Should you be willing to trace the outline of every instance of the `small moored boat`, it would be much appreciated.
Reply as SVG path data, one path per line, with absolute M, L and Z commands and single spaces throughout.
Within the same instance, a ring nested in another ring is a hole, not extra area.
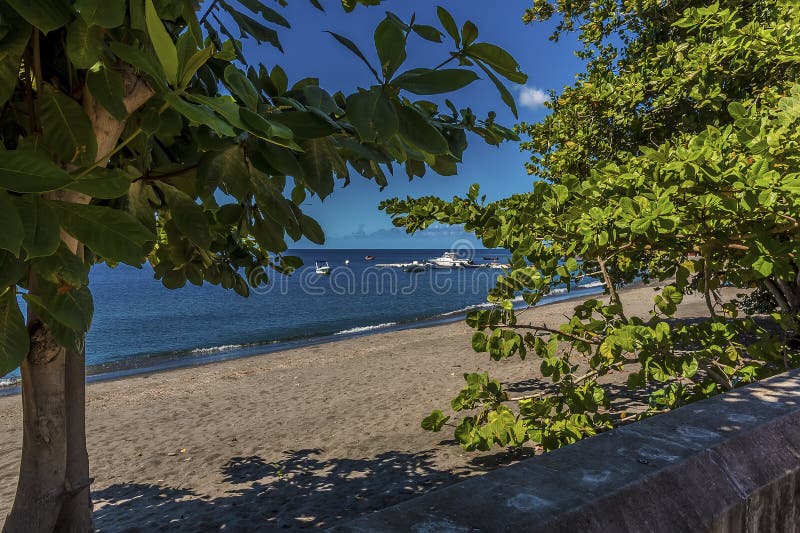
M 331 268 L 326 260 L 319 260 L 315 262 L 315 270 L 316 274 L 321 275 L 329 275 L 331 272 Z
M 363 258 L 367 261 L 370 261 L 375 259 L 375 256 L 371 255 L 367 255 Z

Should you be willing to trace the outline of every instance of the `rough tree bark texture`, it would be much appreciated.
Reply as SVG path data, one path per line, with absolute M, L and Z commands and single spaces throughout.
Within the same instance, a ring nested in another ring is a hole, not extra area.
M 67 351 L 57 343 L 45 325 L 29 310 L 28 327 L 31 343 L 30 351 L 21 366 L 23 414 L 23 445 L 18 485 L 13 506 L 3 529 L 4 533 L 86 532 L 92 530 L 89 468 L 85 431 L 85 375 L 84 354 Z M 107 156 L 116 145 L 125 127 L 125 122 L 114 118 L 84 89 L 83 105 L 92 123 L 97 141 L 99 167 L 107 164 Z M 144 81 L 130 73 L 125 77 L 126 95 L 124 102 L 129 114 L 139 109 L 154 93 Z M 62 190 L 49 194 L 52 199 L 88 205 L 92 198 L 77 192 Z M 76 255 L 83 258 L 83 245 L 62 231 L 62 241 Z M 32 275 L 28 288 L 35 293 L 36 280 Z

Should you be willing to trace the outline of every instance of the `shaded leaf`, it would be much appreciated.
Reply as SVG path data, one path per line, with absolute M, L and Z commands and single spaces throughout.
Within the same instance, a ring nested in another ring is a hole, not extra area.
M 41 101 L 42 142 L 50 153 L 57 155 L 62 161 L 83 166 L 87 166 L 95 162 L 97 149 L 95 134 L 90 121 L 81 105 L 76 101 L 46 84 Z
M 35 2 L 28 0 L 7 0 L 8 4 L 29 23 L 46 33 L 63 26 L 67 24 L 72 16 L 68 5 L 61 0 L 36 0 Z
M 7 374 L 18 367 L 29 351 L 29 337 L 24 319 L 17 303 L 15 291 L 9 291 L 0 297 L 0 376 Z
M 442 69 L 438 70 L 426 69 L 415 69 L 403 73 L 393 80 L 391 84 L 415 94 L 423 95 L 438 94 L 453 92 L 466 86 L 479 78 L 473 71 L 465 69 Z
M 360 91 L 347 97 L 347 117 L 356 129 L 360 137 L 364 141 L 383 143 L 396 133 L 398 128 L 398 119 L 392 103 L 379 86 L 367 91 Z
M 177 85 L 179 64 L 176 47 L 164 26 L 153 4 L 153 0 L 145 0 L 145 20 L 149 36 L 152 42 L 157 57 L 164 71 L 167 81 L 173 85 Z
M 68 173 L 63 169 L 38 152 L 17 150 L 11 151 L 0 151 L 0 188 L 20 193 L 40 193 L 60 189 L 72 181 Z
M 60 228 L 58 218 L 54 210 L 50 208 L 47 202 L 38 196 L 34 195 L 25 195 L 14 198 L 15 203 L 25 231 L 22 247 L 26 254 L 26 259 L 51 255 L 56 251 L 60 243 Z
M 405 61 L 406 57 L 405 44 L 405 35 L 402 29 L 391 19 L 387 16 L 377 27 L 374 34 L 374 40 L 381 66 L 382 72 L 385 78 L 390 78 L 401 64 Z
M 0 249 L 8 251 L 18 257 L 24 237 L 24 229 L 22 221 L 15 205 L 12 201 L 8 193 L 0 189 Z
M 102 29 L 98 26 L 90 26 L 81 18 L 77 18 L 67 27 L 66 50 L 70 60 L 77 68 L 86 69 L 95 64 L 98 60 L 102 51 L 103 45 Z
M 86 81 L 87 86 L 92 96 L 115 118 L 119 120 L 124 120 L 128 114 L 127 110 L 123 102 L 124 94 L 124 85 L 122 77 L 119 73 L 100 63 L 87 72 Z
M 395 106 L 399 120 L 399 130 L 400 134 L 409 144 L 426 152 L 433 154 L 443 154 L 448 153 L 449 149 L 447 141 L 437 129 L 429 123 L 427 119 L 414 109 L 410 107 L 399 104 Z
M 64 229 L 98 255 L 109 261 L 122 262 L 134 266 L 140 266 L 156 237 L 134 217 L 126 212 L 103 206 L 85 205 L 56 201 L 52 201 L 47 203 L 55 210 Z

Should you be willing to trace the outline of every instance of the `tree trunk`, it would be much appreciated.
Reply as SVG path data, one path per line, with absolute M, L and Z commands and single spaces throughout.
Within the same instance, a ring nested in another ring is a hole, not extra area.
M 67 454 L 65 384 L 64 377 L 66 357 L 66 350 L 57 344 L 45 325 L 29 312 L 29 329 L 31 340 L 31 350 L 21 366 L 23 413 L 23 444 L 18 485 L 13 506 L 3 529 L 4 533 L 29 532 L 33 533 L 54 531 L 65 495 L 66 458 Z
M 89 476 L 89 463 L 86 445 L 85 422 L 85 351 L 79 352 L 66 351 L 65 371 L 66 429 L 67 447 L 65 481 L 66 494 L 56 526 L 56 531 L 67 533 L 80 533 L 92 530 L 91 511 L 90 485 L 93 480 Z
M 2 533 L 42 533 L 59 532 L 82 533 L 92 530 L 89 468 L 85 429 L 85 349 L 79 353 L 68 351 L 59 345 L 39 318 L 29 309 L 28 328 L 31 341 L 30 351 L 21 365 L 23 414 L 23 444 L 18 485 L 13 506 Z M 98 146 L 98 166 L 106 166 L 109 152 L 116 146 L 126 122 L 117 120 L 95 101 L 88 90 L 84 90 L 83 105 L 92 123 Z M 146 83 L 129 72 L 125 77 L 126 95 L 123 101 L 130 114 L 138 109 L 155 93 Z M 88 204 L 92 199 L 84 194 L 61 189 L 48 195 L 61 201 Z M 83 259 L 83 246 L 71 236 L 62 231 L 62 240 L 69 250 Z M 36 293 L 36 276 L 30 276 L 29 291 Z

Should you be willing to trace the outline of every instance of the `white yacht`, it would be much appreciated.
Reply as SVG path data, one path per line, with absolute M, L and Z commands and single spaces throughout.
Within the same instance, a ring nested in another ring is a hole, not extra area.
M 331 272 L 331 268 L 327 261 L 323 260 L 319 261 L 319 260 L 315 262 L 315 268 L 316 274 L 321 275 L 329 275 Z
M 431 259 L 427 262 L 434 268 L 464 268 L 473 265 L 472 259 L 467 259 L 459 258 L 455 252 L 444 252 L 441 257 Z

